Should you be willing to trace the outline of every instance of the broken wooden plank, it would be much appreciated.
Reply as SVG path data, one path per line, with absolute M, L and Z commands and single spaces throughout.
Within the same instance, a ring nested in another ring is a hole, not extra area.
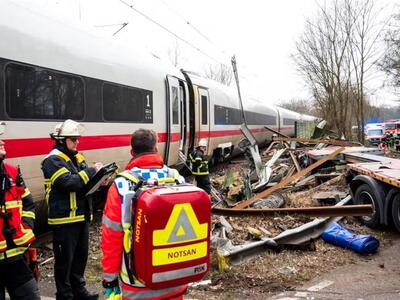
M 296 169 L 294 166 L 291 166 L 288 171 L 287 176 L 286 174 L 285 178 L 288 178 L 294 174 Z
M 297 172 L 300 172 L 301 170 L 301 168 L 298 162 L 296 157 L 291 150 L 290 152 L 289 150 L 289 153 L 297 170 Z
M 293 141 L 301 143 L 306 143 L 321 144 L 319 143 L 325 144 L 341 146 L 360 146 L 360 143 L 356 142 L 349 141 L 345 141 L 329 139 L 313 139 L 301 138 L 281 137 L 272 137 L 273 142 L 274 141 L 278 141 L 291 142 Z
M 251 198 L 247 200 L 243 201 L 236 205 L 233 209 L 241 209 L 251 205 L 252 203 L 269 195 L 275 191 L 294 181 L 307 174 L 316 168 L 329 160 L 333 158 L 345 149 L 343 146 L 329 155 L 311 165 L 304 169 L 294 175 L 284 179 L 276 185 L 260 193 L 255 195 Z
M 299 181 L 295 184 L 295 187 L 303 187 L 303 186 L 311 184 L 311 181 L 315 180 L 315 174 L 314 174 L 312 175 L 311 175 Z
M 329 174 L 315 174 L 315 180 L 317 185 L 319 185 L 324 182 L 336 177 L 342 174 L 340 173 L 333 173 Z

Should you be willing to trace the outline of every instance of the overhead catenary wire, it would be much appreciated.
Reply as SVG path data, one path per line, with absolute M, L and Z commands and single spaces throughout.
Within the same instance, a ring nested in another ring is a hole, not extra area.
M 113 37 L 114 36 L 127 26 L 129 23 L 127 22 L 123 22 L 125 23 L 110 24 L 98 25 L 94 25 L 94 27 L 103 27 L 101 28 L 108 27 L 121 26 L 117 31 L 113 33 Z
M 130 4 L 123 0 L 118 0 L 122 3 L 127 6 L 146 19 L 159 27 L 168 33 L 172 35 L 192 48 L 201 53 L 215 62 L 222 65 L 228 65 L 228 62 L 223 62 L 204 51 L 199 47 L 188 41 L 177 34 L 165 26 L 155 20 Z M 218 48 L 208 37 L 195 27 L 188 22 L 185 17 L 180 14 L 169 5 L 162 0 L 159 0 L 167 7 L 185 21 L 186 24 L 188 25 L 205 39 L 212 45 L 217 48 Z M 237 76 L 243 79 L 249 80 L 247 77 L 242 75 Z M 218 50 L 224 55 L 225 50 Z
M 218 52 L 219 52 L 223 55 L 221 56 L 226 56 L 227 51 L 219 46 L 218 46 L 205 34 L 201 31 L 195 26 L 184 16 L 171 6 L 163 0 L 157 0 L 160 2 L 166 7 L 173 13 L 179 17 L 183 22 L 193 30 L 200 36 L 204 39 L 211 45 L 216 48 Z M 224 65 L 228 65 L 228 63 L 223 63 L 219 62 L 219 63 Z
M 151 22 L 164 30 L 189 46 L 217 63 L 222 64 L 226 64 L 213 57 L 201 49 L 185 39 L 180 36 L 174 32 L 158 22 L 149 16 L 139 10 L 132 5 L 123 0 L 120 0 L 120 2 L 127 6 L 143 17 Z
M 212 42 L 210 38 L 209 38 L 197 28 L 191 23 L 181 14 L 175 9 L 173 8 L 164 1 L 162 0 L 157 0 L 160 2 L 165 6 L 171 11 L 178 16 L 190 27 L 197 33 L 211 44 L 216 47 L 216 45 Z
M 121 23 L 111 24 L 98 25 L 94 25 L 94 27 L 111 27 L 118 26 L 122 26 L 127 23 L 125 22 Z
M 125 23 L 123 23 L 121 27 L 122 28 L 119 28 L 115 33 L 114 31 L 113 36 L 115 36 L 117 34 L 126 27 L 129 23 L 127 22 Z

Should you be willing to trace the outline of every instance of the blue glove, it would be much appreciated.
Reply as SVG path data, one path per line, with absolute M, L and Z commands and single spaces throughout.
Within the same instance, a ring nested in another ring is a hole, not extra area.
M 121 294 L 120 288 L 121 287 L 117 286 L 113 288 L 106 288 L 105 291 L 106 299 L 109 300 L 120 300 L 122 295 Z
M 105 289 L 106 300 L 120 300 L 122 295 L 121 296 L 121 291 L 119 286 L 118 279 L 116 279 L 110 282 L 104 281 L 103 282 L 103 286 Z

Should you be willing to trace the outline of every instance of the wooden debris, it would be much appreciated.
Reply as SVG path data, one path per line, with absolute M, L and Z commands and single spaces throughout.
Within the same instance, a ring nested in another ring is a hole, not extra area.
M 298 173 L 299 172 L 301 171 L 301 168 L 298 162 L 296 157 L 292 151 L 289 151 L 289 153 L 291 157 Z
M 318 204 L 327 205 L 333 205 L 340 201 L 341 199 L 346 197 L 348 193 L 337 191 L 338 190 L 334 190 L 332 191 L 324 191 L 318 192 L 313 194 L 312 199 L 318 203 Z
M 268 237 L 273 235 L 272 234 L 272 233 L 265 228 L 261 226 L 257 226 L 259 230 L 263 232 L 264 235 Z
M 319 166 L 333 158 L 344 150 L 345 148 L 341 147 L 329 155 L 324 157 L 323 159 L 319 160 L 313 164 L 302 170 L 296 174 L 287 178 L 283 179 L 281 182 L 274 186 L 258 194 L 257 194 L 250 199 L 243 201 L 234 207 L 234 209 L 241 209 L 246 207 L 250 205 L 259 199 L 264 198 L 272 193 L 277 190 L 294 181 L 307 174 Z
M 342 174 L 338 173 L 334 172 L 336 173 L 324 174 L 315 174 L 315 180 L 317 185 L 322 184 L 322 183 L 334 178 Z

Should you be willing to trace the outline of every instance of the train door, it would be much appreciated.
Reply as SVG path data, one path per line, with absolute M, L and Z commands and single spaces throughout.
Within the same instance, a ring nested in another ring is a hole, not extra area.
M 188 122 L 182 119 L 186 117 L 186 108 L 184 104 L 185 86 L 184 82 L 179 80 L 176 78 L 171 76 L 167 76 L 168 89 L 166 105 L 167 108 L 166 141 L 164 157 L 165 163 L 169 165 L 173 165 L 178 164 L 180 152 L 183 151 L 186 143 L 186 128 L 185 124 Z
M 197 143 L 198 143 L 199 139 L 203 138 L 207 140 L 207 145 L 209 146 L 210 132 L 210 101 L 209 94 L 207 89 L 202 88 L 198 87 L 199 94 L 198 105 L 199 116 L 198 120 L 199 124 L 198 125 L 199 131 Z M 209 148 L 208 146 L 207 148 L 207 152 L 208 152 Z
M 181 127 L 180 133 L 181 135 L 180 144 L 179 148 L 181 153 L 186 157 L 187 153 L 188 155 L 189 144 L 188 139 L 189 141 L 189 121 L 190 123 L 189 116 L 189 95 L 188 86 L 185 81 L 179 81 L 180 85 L 180 129 Z

